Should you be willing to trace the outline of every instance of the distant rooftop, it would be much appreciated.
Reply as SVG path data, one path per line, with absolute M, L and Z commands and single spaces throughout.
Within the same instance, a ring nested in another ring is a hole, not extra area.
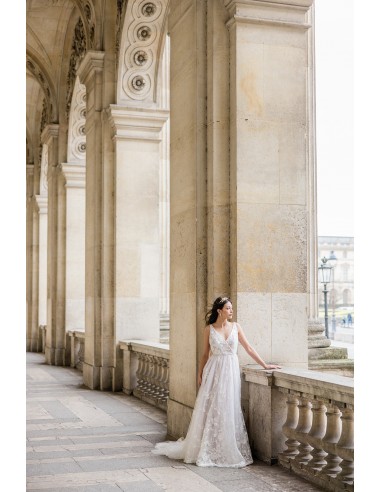
M 318 236 L 318 243 L 321 244 L 353 244 L 354 242 L 354 237 L 352 236 Z

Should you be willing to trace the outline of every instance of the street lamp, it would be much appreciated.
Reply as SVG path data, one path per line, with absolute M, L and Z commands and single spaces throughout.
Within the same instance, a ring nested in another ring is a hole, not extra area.
M 336 325 L 335 308 L 336 296 L 334 282 L 334 275 L 335 267 L 337 263 L 338 260 L 336 256 L 334 251 L 331 251 L 330 254 L 329 261 L 332 267 L 332 323 L 331 325 L 332 329 L 332 333 L 334 334 L 336 330 Z
M 332 266 L 326 264 L 328 260 L 325 256 L 321 260 L 321 264 L 318 268 L 319 276 L 319 280 L 324 286 L 323 291 L 324 295 L 325 315 L 325 334 L 328 339 L 328 319 L 327 296 L 327 284 L 330 283 Z

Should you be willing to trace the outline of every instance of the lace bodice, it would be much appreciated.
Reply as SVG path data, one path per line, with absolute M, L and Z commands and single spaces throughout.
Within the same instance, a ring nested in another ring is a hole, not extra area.
M 233 323 L 231 331 L 229 335 L 226 340 L 223 335 L 216 331 L 212 325 L 210 325 L 210 331 L 209 340 L 211 351 L 213 355 L 231 355 L 237 353 L 238 343 L 238 333 L 236 323 Z

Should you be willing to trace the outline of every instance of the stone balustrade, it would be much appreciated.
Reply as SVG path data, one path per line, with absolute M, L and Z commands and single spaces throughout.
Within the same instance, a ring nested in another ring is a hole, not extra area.
M 67 331 L 67 353 L 68 355 L 67 360 L 68 366 L 70 363 L 70 367 L 74 367 L 81 371 L 83 370 L 83 366 L 85 345 L 85 332 L 80 330 L 76 330 L 72 331 Z
M 326 490 L 332 491 L 353 490 L 354 484 L 354 390 L 353 379 L 319 372 L 286 368 L 280 371 L 269 372 L 246 366 L 243 369 L 245 381 L 249 386 L 249 436 L 254 453 L 261 458 L 267 455 L 267 462 L 276 455 L 280 464 Z M 263 398 L 257 399 L 261 393 Z
M 169 345 L 160 343 L 146 342 L 140 340 L 122 341 L 119 345 L 123 352 L 123 391 L 128 394 L 132 394 L 138 398 L 166 411 L 169 391 Z

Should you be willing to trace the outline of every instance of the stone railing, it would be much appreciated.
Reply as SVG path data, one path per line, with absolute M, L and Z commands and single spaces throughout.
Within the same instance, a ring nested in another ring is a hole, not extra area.
M 85 331 L 76 330 L 74 331 L 69 331 L 66 333 L 68 342 L 67 343 L 67 352 L 68 358 L 67 363 L 72 367 L 76 368 L 81 371 L 83 370 L 84 353 L 85 345 Z
M 353 379 L 319 372 L 286 368 L 273 373 L 245 366 L 243 371 L 249 394 L 249 435 L 254 454 L 266 461 L 278 461 L 283 466 L 328 491 L 354 490 L 354 390 Z
M 169 391 L 169 345 L 160 343 L 146 342 L 139 340 L 134 340 L 130 341 L 122 341 L 119 345 L 123 352 L 123 391 L 128 394 L 132 394 L 138 398 L 166 411 Z

